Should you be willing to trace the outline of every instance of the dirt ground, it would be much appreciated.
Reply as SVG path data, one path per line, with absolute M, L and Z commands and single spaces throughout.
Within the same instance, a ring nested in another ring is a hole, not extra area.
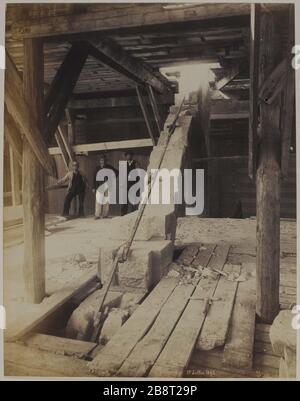
M 67 286 L 77 279 L 82 274 L 94 266 L 97 261 L 101 243 L 106 240 L 110 227 L 111 219 L 96 221 L 91 217 L 76 219 L 54 225 L 48 228 L 48 234 L 46 238 L 46 290 L 49 295 Z M 194 217 L 178 219 L 176 246 L 192 242 L 207 243 L 216 243 L 220 241 L 227 241 L 240 252 L 244 252 L 255 256 L 255 246 L 256 224 L 255 219 L 246 219 L 242 220 L 232 219 L 205 219 Z M 4 302 L 13 301 L 22 302 L 24 298 L 24 290 L 22 268 L 24 247 L 22 243 L 18 245 L 6 247 L 4 251 Z M 282 221 L 281 226 L 281 253 L 296 254 L 296 222 Z

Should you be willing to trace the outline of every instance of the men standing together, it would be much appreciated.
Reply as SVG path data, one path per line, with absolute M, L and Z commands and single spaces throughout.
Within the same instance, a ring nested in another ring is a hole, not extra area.
M 101 155 L 99 159 L 99 163 L 94 172 L 92 191 L 95 195 L 95 218 L 96 220 L 108 217 L 110 211 L 111 197 L 108 183 L 112 184 L 116 189 L 116 180 L 119 175 L 119 171 L 109 164 L 107 162 L 105 155 Z M 86 177 L 79 168 L 79 163 L 75 160 L 72 164 L 72 169 L 61 179 L 56 182 L 55 187 L 67 183 L 67 193 L 65 197 L 62 216 L 69 217 L 70 206 L 73 199 L 78 196 L 79 200 L 79 206 L 78 217 L 84 217 L 84 201 L 86 193 L 86 190 L 89 186 L 88 181 Z M 121 214 L 122 216 L 132 212 L 137 209 L 137 205 L 130 202 L 129 195 L 130 190 L 136 181 L 131 181 L 130 177 L 130 173 L 137 168 L 137 163 L 133 158 L 132 152 L 128 151 L 125 155 L 126 162 L 120 163 L 121 167 L 127 170 L 122 175 L 125 179 L 126 188 L 124 204 L 121 205 Z

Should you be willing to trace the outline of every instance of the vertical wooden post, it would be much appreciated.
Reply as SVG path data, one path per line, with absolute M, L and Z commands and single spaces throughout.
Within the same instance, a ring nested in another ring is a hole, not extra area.
M 146 104 L 144 100 L 139 86 L 137 84 L 136 86 L 136 90 L 139 102 L 145 121 L 148 131 L 149 135 L 152 140 L 153 144 L 153 146 L 156 146 L 156 139 L 154 133 L 153 133 L 150 119 Z
M 260 129 L 258 155 L 258 167 L 256 177 L 257 203 L 257 313 L 264 322 L 268 323 L 272 323 L 279 311 L 279 291 L 280 269 L 280 188 L 281 182 L 280 159 L 280 105 L 278 100 L 270 105 L 262 102 L 260 109 L 260 121 L 261 125 Z M 269 12 L 261 14 L 261 21 L 260 56 L 259 61 L 260 65 L 259 86 L 265 81 L 276 66 L 278 60 L 276 56 L 278 49 L 278 42 L 275 33 L 274 16 Z
M 43 299 L 45 295 L 45 216 L 44 203 L 45 199 L 44 182 L 44 172 L 33 151 L 27 140 L 24 137 L 23 152 L 23 197 L 24 219 L 24 275 L 26 295 L 26 302 L 40 303 Z M 36 121 L 42 136 L 42 130 L 44 117 L 43 108 L 43 45 L 41 39 L 24 39 L 24 60 L 23 83 L 24 97 Z
M 151 86 L 149 85 L 148 84 L 147 89 L 148 93 L 150 102 L 154 115 L 158 131 L 158 135 L 160 135 L 161 130 L 162 132 L 163 127 L 156 100 L 155 95 Z
M 11 178 L 12 196 L 12 200 L 13 206 L 16 206 L 21 204 L 21 184 L 20 169 L 20 165 L 17 159 L 11 146 L 9 146 L 10 166 Z

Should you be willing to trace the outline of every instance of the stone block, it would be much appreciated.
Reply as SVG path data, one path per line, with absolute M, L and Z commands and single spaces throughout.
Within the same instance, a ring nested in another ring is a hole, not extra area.
M 176 217 L 174 213 L 165 214 L 164 211 L 158 211 L 158 213 L 153 214 L 147 211 L 147 206 L 135 237 L 135 241 L 147 241 L 153 239 L 160 239 L 165 240 L 169 239 L 175 241 L 176 225 Z M 138 213 L 137 211 L 124 216 L 112 219 L 111 228 L 109 234 L 110 239 L 117 240 L 127 240 L 132 232 Z
M 124 287 L 142 288 L 147 290 L 153 287 L 160 279 L 169 263 L 171 263 L 173 255 L 173 245 L 172 241 L 134 241 L 129 254 L 127 261 L 119 264 L 114 284 Z M 99 270 L 100 278 L 102 282 L 106 281 L 112 267 L 113 260 L 122 243 L 119 241 L 112 241 L 110 245 L 101 247 L 100 253 Z

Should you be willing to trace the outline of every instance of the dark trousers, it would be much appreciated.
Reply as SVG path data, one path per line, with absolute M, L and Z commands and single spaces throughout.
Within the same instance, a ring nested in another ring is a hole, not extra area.
M 83 192 L 69 191 L 66 196 L 65 198 L 63 212 L 63 216 L 69 216 L 69 212 L 71 203 L 74 198 L 78 195 L 79 201 L 79 210 L 78 215 L 80 216 L 84 216 L 84 204 L 85 192 Z
M 133 205 L 133 204 L 129 202 L 128 198 L 128 194 L 127 193 L 127 203 L 122 205 L 121 206 L 121 216 L 123 216 L 127 214 L 131 213 L 137 210 L 138 209 L 138 205 Z M 128 185 L 128 193 L 132 185 L 131 181 L 130 183 L 126 184 Z

